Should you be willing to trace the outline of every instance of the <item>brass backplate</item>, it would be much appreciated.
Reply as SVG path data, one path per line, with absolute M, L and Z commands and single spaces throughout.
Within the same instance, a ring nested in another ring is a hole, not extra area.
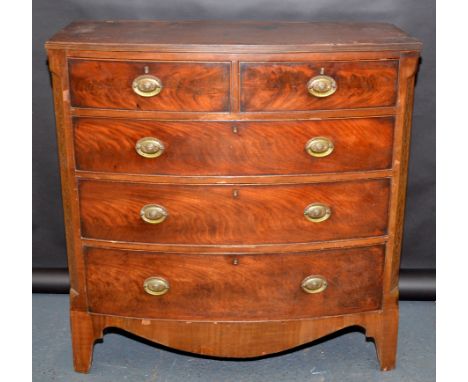
M 333 152 L 334 148 L 334 144 L 329 138 L 323 137 L 315 137 L 306 142 L 305 149 L 308 154 L 314 157 L 325 157 L 329 155 Z
M 167 217 L 169 215 L 166 209 L 162 206 L 155 204 L 149 204 L 142 207 L 140 211 L 140 217 L 146 222 L 152 224 L 158 224 L 163 222 Z
M 164 153 L 165 147 L 161 141 L 156 138 L 152 137 L 146 137 L 139 139 L 135 145 L 135 149 L 138 154 L 143 157 L 148 158 L 154 158 L 158 157 Z
M 162 91 L 163 87 L 162 82 L 159 78 L 149 74 L 145 74 L 139 76 L 135 78 L 132 84 L 132 88 L 135 93 L 141 96 L 146 97 L 152 97 L 158 94 Z
M 302 281 L 301 286 L 304 292 L 312 294 L 317 293 L 319 293 L 323 291 L 327 288 L 328 284 L 326 280 L 323 276 L 316 275 L 312 275 L 307 277 Z
M 150 294 L 151 295 L 159 296 L 164 294 L 168 292 L 170 288 L 169 283 L 167 280 L 161 277 L 153 277 L 155 276 L 147 278 L 144 282 L 143 287 L 146 293 Z
M 320 203 L 312 203 L 306 207 L 304 211 L 304 215 L 308 221 L 315 222 L 315 223 L 322 222 L 330 218 L 332 212 L 330 207 L 324 204 Z
M 320 74 L 310 79 L 307 84 L 307 88 L 310 94 L 316 97 L 327 97 L 335 93 L 337 89 L 337 84 L 335 80 L 331 77 L 326 75 Z

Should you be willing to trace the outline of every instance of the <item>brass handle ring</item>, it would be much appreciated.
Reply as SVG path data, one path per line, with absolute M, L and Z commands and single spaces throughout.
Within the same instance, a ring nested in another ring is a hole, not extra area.
M 322 292 L 327 288 L 328 284 L 325 278 L 321 276 L 316 275 L 312 275 L 307 277 L 302 281 L 301 286 L 304 292 L 312 294 Z
M 170 288 L 169 283 L 167 280 L 161 277 L 148 277 L 144 282 L 143 287 L 146 293 L 150 294 L 151 295 L 159 296 L 164 294 L 168 292 Z
M 329 155 L 333 152 L 334 148 L 334 144 L 330 139 L 323 137 L 315 137 L 306 142 L 305 149 L 308 154 L 314 157 L 325 157 Z
M 135 93 L 141 96 L 146 97 L 151 97 L 155 96 L 161 92 L 163 88 L 162 81 L 157 77 L 148 74 L 144 74 L 139 76 L 135 78 L 132 84 L 132 88 Z
M 332 212 L 330 207 L 324 204 L 320 203 L 314 203 L 307 206 L 304 211 L 304 215 L 308 221 L 315 222 L 315 223 L 322 222 L 330 218 Z
M 153 224 L 157 224 L 161 223 L 167 218 L 168 214 L 167 210 L 163 207 L 159 205 L 155 204 L 149 204 L 144 206 L 143 206 L 140 212 L 140 215 L 141 219 L 148 223 Z
M 307 88 L 310 94 L 316 97 L 327 97 L 331 95 L 336 92 L 337 88 L 337 84 L 334 78 L 331 77 L 324 74 L 324 68 L 321 68 L 320 74 L 310 79 L 307 84 Z
M 148 158 L 153 158 L 158 157 L 164 152 L 165 148 L 164 144 L 159 140 L 155 138 L 151 137 L 145 137 L 140 139 L 139 139 L 135 145 L 135 149 L 138 154 L 143 157 Z

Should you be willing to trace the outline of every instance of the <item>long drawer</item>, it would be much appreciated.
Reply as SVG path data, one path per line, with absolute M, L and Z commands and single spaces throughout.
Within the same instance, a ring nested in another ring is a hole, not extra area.
M 147 318 L 209 320 L 247 320 L 290 319 L 307 317 L 335 315 L 379 309 L 381 305 L 384 252 L 383 246 L 290 254 L 228 255 L 190 255 L 138 252 L 89 248 L 85 249 L 89 308 L 91 312 Z
M 327 183 L 266 186 L 210 185 L 174 185 L 112 182 L 108 181 L 81 181 L 79 185 L 81 216 L 81 233 L 84 238 L 147 243 L 188 244 L 251 244 L 274 243 L 299 243 L 376 236 L 386 234 L 390 181 L 386 179 Z
M 373 118 L 336 119 L 319 121 L 222 122 L 193 122 L 90 118 L 78 118 L 74 120 L 75 150 L 76 165 L 79 170 L 122 173 L 175 175 L 276 175 L 325 173 L 387 169 L 391 167 L 392 156 L 394 119 L 390 117 Z

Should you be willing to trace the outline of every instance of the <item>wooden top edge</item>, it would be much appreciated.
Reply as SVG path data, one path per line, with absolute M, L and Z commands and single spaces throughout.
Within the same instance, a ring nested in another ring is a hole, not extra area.
M 418 43 L 413 44 L 378 45 L 365 45 L 343 46 L 337 45 L 333 47 L 327 46 L 305 46 L 293 46 L 287 47 L 283 46 L 271 46 L 249 45 L 240 46 L 236 45 L 209 45 L 164 45 L 160 44 L 124 46 L 120 44 L 104 44 L 100 45 L 96 44 L 91 45 L 68 43 L 59 43 L 49 42 L 45 44 L 47 50 L 60 49 L 68 49 L 88 51 L 130 52 L 138 51 L 143 52 L 176 53 L 275 53 L 314 53 L 337 52 L 357 52 L 380 51 L 421 51 L 422 45 Z
M 264 21 L 172 21 L 138 20 L 105 20 L 103 21 L 75 21 L 54 35 L 46 44 L 47 49 L 103 50 L 108 51 L 143 51 L 176 52 L 317 52 L 343 51 L 421 50 L 422 43 L 393 25 L 385 23 L 318 22 Z

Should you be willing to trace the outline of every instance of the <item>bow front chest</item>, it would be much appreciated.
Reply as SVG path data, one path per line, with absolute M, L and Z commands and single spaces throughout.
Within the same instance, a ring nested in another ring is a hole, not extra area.
M 107 327 L 116 327 L 170 347 L 203 355 L 246 358 L 284 351 L 349 326 L 361 326 L 374 341 L 383 371 L 395 367 L 398 318 L 398 273 L 403 220 L 414 81 L 421 43 L 389 24 L 278 22 L 225 22 L 91 21 L 73 23 L 46 42 L 52 74 L 71 288 L 70 292 L 71 322 L 75 370 L 85 373 L 90 369 L 93 345 Z

